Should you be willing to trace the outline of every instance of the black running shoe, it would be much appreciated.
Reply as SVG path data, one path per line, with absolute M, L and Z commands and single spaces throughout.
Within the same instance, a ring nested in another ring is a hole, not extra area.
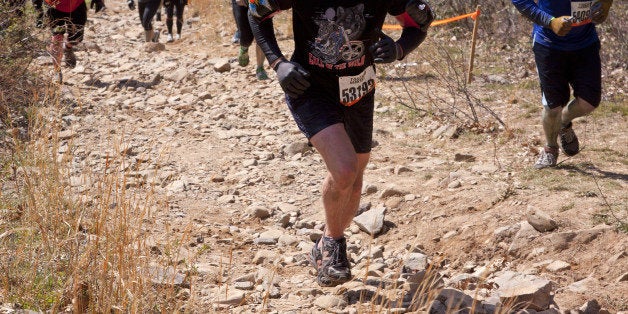
M 73 68 L 76 66 L 77 62 L 76 56 L 74 53 L 72 48 L 70 48 L 64 47 L 64 52 L 63 50 L 65 61 L 66 66 Z
M 350 264 L 347 257 L 346 246 L 346 240 L 344 237 L 340 239 L 336 240 L 329 237 L 323 237 L 313 246 L 310 257 L 310 261 L 317 271 L 317 281 L 320 286 L 325 287 L 332 287 L 349 281 L 351 278 Z M 319 248 L 319 244 L 322 240 L 322 249 Z
M 572 127 L 571 121 L 568 126 L 561 129 L 559 134 L 560 138 L 561 147 L 566 156 L 573 156 L 579 153 L 579 142 L 577 137 Z

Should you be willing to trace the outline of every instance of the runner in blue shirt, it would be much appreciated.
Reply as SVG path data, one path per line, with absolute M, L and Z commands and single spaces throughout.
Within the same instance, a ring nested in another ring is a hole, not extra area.
M 533 37 L 533 49 L 541 86 L 543 107 L 542 120 L 547 143 L 534 166 L 538 169 L 556 166 L 559 151 L 558 136 L 563 153 L 568 156 L 575 156 L 579 151 L 579 141 L 572 127 L 572 120 L 590 113 L 599 105 L 601 97 L 601 79 L 600 44 L 595 25 L 604 22 L 614 0 L 538 0 L 538 4 L 533 0 L 511 0 L 516 8 L 526 17 L 534 22 Z M 573 90 L 574 98 L 570 102 L 570 85 Z

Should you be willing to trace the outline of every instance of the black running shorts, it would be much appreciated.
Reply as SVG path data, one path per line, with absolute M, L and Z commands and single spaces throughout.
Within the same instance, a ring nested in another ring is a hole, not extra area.
M 342 105 L 332 96 L 326 96 L 322 92 L 320 96 L 312 95 L 315 93 L 307 93 L 298 98 L 293 98 L 286 96 L 287 103 L 293 117 L 299 128 L 305 135 L 309 139 L 322 130 L 332 125 L 339 123 L 343 123 L 346 131 L 355 149 L 356 153 L 370 153 L 372 145 L 374 99 L 374 90 L 366 95 L 357 103 L 349 107 Z
M 54 35 L 68 33 L 68 40 L 75 45 L 83 40 L 84 33 L 84 29 L 87 19 L 87 8 L 85 3 L 83 2 L 71 13 L 62 12 L 51 7 L 48 7 L 47 16 L 50 29 Z
M 574 97 L 580 97 L 595 107 L 599 105 L 601 98 L 601 76 L 600 43 L 597 42 L 590 46 L 576 51 L 563 51 L 557 50 L 535 43 L 533 49 L 540 81 L 541 90 L 543 95 L 543 105 L 551 109 L 564 106 L 569 102 L 570 96 L 570 84 L 573 89 Z

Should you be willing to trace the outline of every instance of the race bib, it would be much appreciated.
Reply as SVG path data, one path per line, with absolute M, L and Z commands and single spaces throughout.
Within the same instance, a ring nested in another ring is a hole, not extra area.
M 375 70 L 373 66 L 368 66 L 361 74 L 353 76 L 345 76 L 339 77 L 339 98 L 341 103 L 346 106 L 351 106 L 358 102 L 367 94 L 375 88 L 376 78 Z
M 590 23 L 591 21 L 591 7 L 594 1 L 586 1 L 582 2 L 571 2 L 571 15 L 575 20 L 573 26 L 578 26 Z

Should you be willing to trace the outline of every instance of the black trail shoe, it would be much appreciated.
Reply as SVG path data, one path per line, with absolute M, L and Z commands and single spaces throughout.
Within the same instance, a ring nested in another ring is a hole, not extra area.
M 310 261 L 317 271 L 317 281 L 320 286 L 325 287 L 329 287 L 344 283 L 351 279 L 350 265 L 347 257 L 346 248 L 346 240 L 344 237 L 337 240 L 327 237 L 323 237 L 313 246 L 310 256 Z M 322 242 L 322 248 L 319 248 L 321 240 Z
M 72 48 L 64 47 L 64 52 L 63 50 L 65 61 L 65 63 L 67 67 L 72 68 L 76 67 L 77 61 L 75 53 L 74 53 Z
M 573 156 L 579 153 L 579 143 L 578 138 L 573 130 L 571 121 L 568 126 L 561 129 L 559 134 L 560 138 L 561 147 L 566 156 Z

